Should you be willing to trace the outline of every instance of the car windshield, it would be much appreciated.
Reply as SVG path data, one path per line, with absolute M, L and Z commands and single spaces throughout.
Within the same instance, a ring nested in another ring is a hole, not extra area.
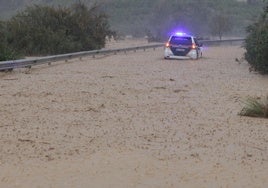
M 186 37 L 176 36 L 172 36 L 171 41 L 170 39 L 170 44 L 175 45 L 192 45 L 192 42 L 191 37 Z

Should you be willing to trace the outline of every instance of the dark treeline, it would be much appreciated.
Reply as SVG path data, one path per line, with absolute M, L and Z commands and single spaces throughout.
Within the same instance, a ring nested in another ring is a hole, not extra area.
M 140 37 L 148 33 L 154 36 L 161 37 L 165 37 L 169 35 L 169 33 L 177 29 L 185 30 L 197 36 L 205 37 L 213 35 L 220 37 L 223 35 L 237 36 L 245 34 L 245 28 L 256 20 L 260 12 L 263 5 L 262 0 L 254 0 L 255 3 L 239 2 L 235 0 L 174 0 L 118 0 L 111 1 L 107 0 L 102 4 L 106 12 L 111 18 L 111 24 L 112 28 L 124 34 L 129 34 Z M 224 29 L 219 32 L 219 26 L 215 26 L 215 24 L 223 19 L 225 23 L 226 21 Z
M 73 0 L 1 0 L 0 5 L 3 16 L 8 15 L 26 5 L 37 3 L 52 5 L 61 5 L 65 6 L 75 2 L 82 2 L 87 5 L 91 5 L 95 2 L 100 5 L 100 7 L 109 17 L 109 21 L 112 29 L 123 35 L 132 35 L 138 37 L 142 37 L 146 35 L 150 35 L 162 38 L 168 36 L 174 29 L 181 28 L 197 36 L 201 36 L 205 37 L 213 35 L 220 37 L 227 35 L 234 36 L 245 35 L 245 28 L 256 20 L 260 12 L 263 5 L 262 0 L 248 0 L 247 2 L 243 2 L 235 0 L 153 0 Z M 222 25 L 214 25 L 218 22 L 223 22 L 225 26 L 222 29 Z M 11 10 L 8 14 L 5 10 Z M 3 8 L 8 5 L 6 9 Z

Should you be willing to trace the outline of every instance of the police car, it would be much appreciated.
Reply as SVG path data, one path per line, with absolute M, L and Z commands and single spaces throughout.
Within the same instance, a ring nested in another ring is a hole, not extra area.
M 201 57 L 202 57 L 202 44 L 198 42 L 198 40 L 194 37 L 185 33 L 177 33 L 175 34 L 170 36 L 169 40 L 168 41 L 165 46 L 164 58 L 167 59 L 197 59 Z

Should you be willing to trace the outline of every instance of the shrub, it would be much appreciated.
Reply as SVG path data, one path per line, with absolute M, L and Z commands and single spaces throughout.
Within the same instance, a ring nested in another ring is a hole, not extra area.
M 17 58 L 18 56 L 13 50 L 6 48 L 0 47 L 0 61 L 2 61 L 13 60 Z
M 105 37 L 115 34 L 109 29 L 108 19 L 106 15 L 101 13 L 96 5 L 90 8 L 79 2 L 68 8 L 61 8 L 63 7 L 56 8 L 45 6 L 40 6 L 36 5 L 31 7 L 26 8 L 26 10 L 16 15 L 7 22 L 7 28 L 8 34 L 7 41 L 9 46 L 17 52 L 19 52 L 25 55 L 47 55 L 65 53 L 90 50 L 102 48 L 105 44 Z
M 268 96 L 267 94 L 266 100 L 261 101 L 261 100 L 253 98 L 249 98 L 243 103 L 245 103 L 245 107 L 243 108 L 239 114 L 243 116 L 258 117 L 263 117 L 268 118 Z
M 7 44 L 7 40 L 6 38 L 7 34 L 5 24 L 4 22 L 0 22 L 0 61 L 12 60 L 17 58 L 19 56 L 13 51 L 15 50 L 10 49 L 10 46 L 9 48 Z
M 264 12 L 258 22 L 251 25 L 247 28 L 248 35 L 245 42 L 245 50 L 246 48 L 245 58 L 254 70 L 259 72 L 263 74 L 268 74 L 268 4 L 267 2 L 267 6 L 264 10 Z

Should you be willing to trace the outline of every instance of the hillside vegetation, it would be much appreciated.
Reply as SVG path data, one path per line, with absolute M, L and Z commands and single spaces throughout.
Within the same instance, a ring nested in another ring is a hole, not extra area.
M 239 2 L 235 0 L 181 0 L 112 0 L 81 0 L 84 4 L 90 5 L 97 3 L 102 10 L 109 16 L 109 21 L 112 29 L 123 35 L 131 35 L 139 37 L 147 35 L 163 38 L 176 29 L 181 29 L 198 36 L 207 36 L 214 35 L 221 38 L 213 26 L 217 17 L 222 16 L 228 23 L 228 30 L 221 34 L 224 36 L 228 35 L 233 36 L 240 36 L 245 34 L 245 28 L 249 25 L 256 21 L 258 15 L 262 7 L 262 0 L 254 1 L 258 3 L 253 3 Z M 35 4 L 44 4 L 56 6 L 67 6 L 78 1 L 76 0 L 6 0 L 2 0 L 0 3 L 0 14 L 3 19 L 9 18 L 17 12 L 22 10 L 27 6 Z

